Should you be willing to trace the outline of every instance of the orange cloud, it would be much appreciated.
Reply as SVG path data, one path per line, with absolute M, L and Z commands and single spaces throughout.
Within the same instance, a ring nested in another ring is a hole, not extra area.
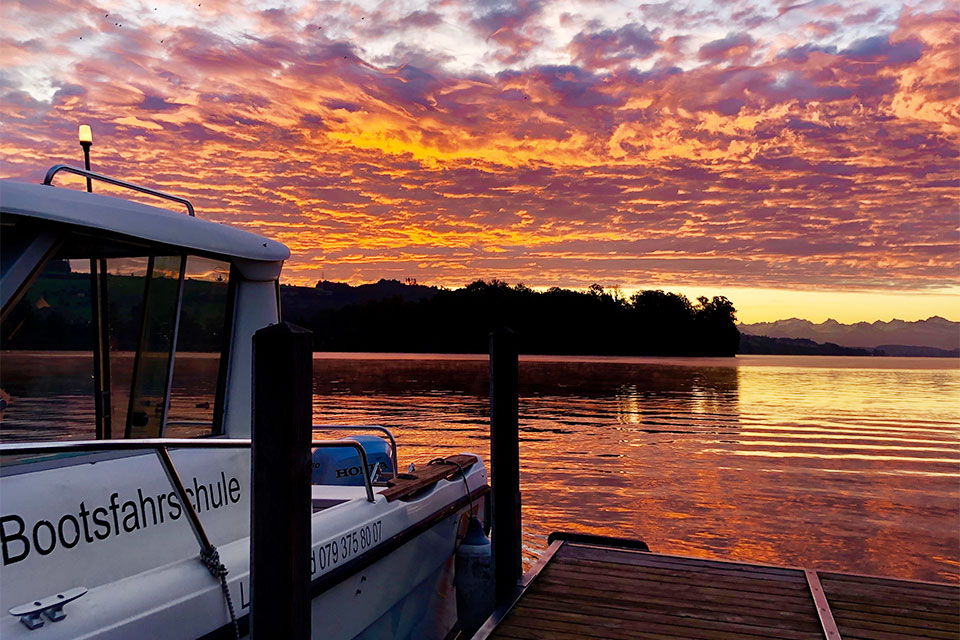
M 6 124 L 0 135 L 3 175 L 36 180 L 48 165 L 77 156 L 73 139 L 78 122 L 94 124 L 96 168 L 192 197 L 202 216 L 259 231 L 288 243 L 295 252 L 285 278 L 306 284 L 320 277 L 362 280 L 414 276 L 418 281 L 457 286 L 472 278 L 497 277 L 534 285 L 582 285 L 597 281 L 632 287 L 669 283 L 714 286 L 920 291 L 951 286 L 960 265 L 957 225 L 958 78 L 956 11 L 848 12 L 840 5 L 799 5 L 768 15 L 762 10 L 737 14 L 722 31 L 711 12 L 644 8 L 648 26 L 603 23 L 587 5 L 560 21 L 538 2 L 474 5 L 449 2 L 403 15 L 395 7 L 367 14 L 349 2 L 252 12 L 230 4 L 230 19 L 206 2 L 198 13 L 184 4 L 142 13 L 143 7 L 118 3 L 116 24 L 93 5 L 81 4 L 75 21 L 55 0 L 0 10 L 9 28 L 0 40 L 5 62 L 0 89 Z M 458 33 L 465 50 L 476 51 L 475 63 L 463 64 L 445 36 Z

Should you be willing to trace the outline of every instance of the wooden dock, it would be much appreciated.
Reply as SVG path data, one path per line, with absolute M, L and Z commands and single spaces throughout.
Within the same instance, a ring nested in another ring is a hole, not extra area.
M 624 547 L 623 542 L 560 535 L 523 579 L 515 599 L 497 610 L 474 636 L 473 640 L 628 640 L 639 639 L 678 640 L 682 638 L 702 640 L 909 640 L 914 638 L 956 640 L 960 637 L 960 586 L 919 582 L 664 555 Z

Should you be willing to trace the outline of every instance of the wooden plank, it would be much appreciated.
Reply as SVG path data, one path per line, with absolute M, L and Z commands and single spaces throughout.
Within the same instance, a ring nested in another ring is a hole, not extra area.
M 878 598 L 898 598 L 905 597 L 934 604 L 941 603 L 945 606 L 955 606 L 960 605 L 960 589 L 955 593 L 949 593 L 927 590 L 919 586 L 907 586 L 892 584 L 885 585 L 873 583 L 862 583 L 823 578 L 822 582 L 825 588 L 831 589 L 840 594 L 873 595 Z
M 882 586 L 897 585 L 907 589 L 916 588 L 940 590 L 955 597 L 960 591 L 960 584 L 937 582 L 929 582 L 886 577 L 828 572 L 818 572 L 822 579 L 827 579 L 864 584 L 876 584 Z
M 451 479 L 454 475 L 459 473 L 459 469 L 455 463 L 459 464 L 465 471 L 477 461 L 477 457 L 470 455 L 454 455 L 446 458 L 444 463 L 428 464 L 421 467 L 414 474 L 401 474 L 395 479 L 388 481 L 388 487 L 378 492 L 390 501 L 409 499 L 416 494 L 430 487 L 441 479 Z
M 605 636 L 591 635 L 571 630 L 569 626 L 559 623 L 539 623 L 529 626 L 512 624 L 508 619 L 496 632 L 492 639 L 507 638 L 513 638 L 523 640 L 599 640 Z M 633 636 L 626 636 L 631 640 Z
M 511 614 L 502 627 L 507 633 L 520 635 L 532 631 L 546 634 L 537 637 L 556 638 L 564 636 L 573 636 L 587 638 L 591 640 L 635 640 L 639 638 L 655 638 L 659 640 L 676 640 L 676 636 L 671 636 L 635 629 L 600 628 L 596 625 L 580 625 L 574 624 L 569 621 L 555 620 L 549 617 L 535 617 Z
M 852 611 L 865 615 L 880 614 L 894 616 L 910 616 L 917 619 L 957 623 L 960 618 L 954 613 L 937 610 L 933 611 L 926 611 L 913 607 L 900 606 L 892 603 L 885 604 L 848 602 L 831 600 L 831 608 L 838 614 L 847 615 L 847 612 Z M 828 591 L 828 599 L 830 598 Z
M 546 618 L 515 617 L 507 619 L 502 628 L 507 637 L 512 636 L 531 640 L 552 639 L 563 640 L 567 638 L 589 638 L 589 640 L 675 640 L 686 637 L 634 629 L 620 630 L 607 628 L 599 629 L 594 626 L 572 626 L 569 622 L 557 621 Z M 500 628 L 494 638 L 500 638 Z
M 866 596 L 872 594 L 875 599 L 880 600 L 907 597 L 944 608 L 953 609 L 960 605 L 960 592 L 954 597 L 945 596 L 945 594 L 925 592 L 921 590 L 909 588 L 894 588 L 873 584 L 860 584 L 829 579 L 821 579 L 825 589 L 829 593 L 834 591 L 837 595 Z
M 720 585 L 750 585 L 755 586 L 759 589 L 773 589 L 805 593 L 807 586 L 806 581 L 786 581 L 779 579 L 769 580 L 765 578 L 750 576 L 745 574 L 733 575 L 700 572 L 695 570 L 683 570 L 654 567 L 610 564 L 579 560 L 559 559 L 552 565 L 568 570 L 603 573 L 603 575 L 624 576 L 642 575 L 647 576 L 662 576 L 666 582 L 670 578 L 680 578 L 687 579 L 693 576 L 702 581 Z
M 549 573 L 544 572 L 544 576 L 549 575 L 554 579 L 585 580 L 590 581 L 594 584 L 621 584 L 639 586 L 634 582 L 644 582 L 644 586 L 663 585 L 667 587 L 698 587 L 710 589 L 719 589 L 735 593 L 731 594 L 762 599 L 779 598 L 794 598 L 805 603 L 810 598 L 805 586 L 801 589 L 779 589 L 771 587 L 767 583 L 731 582 L 718 582 L 692 574 L 688 576 L 666 576 L 654 574 L 637 573 L 632 575 L 612 575 L 599 570 L 594 572 L 570 570 L 564 567 L 556 566 L 548 569 Z
M 516 614 L 537 619 L 549 619 L 608 629 L 640 629 L 702 640 L 754 640 L 758 638 L 784 640 L 823 640 L 819 633 L 808 633 L 779 629 L 770 629 L 740 625 L 691 620 L 667 616 L 659 616 L 638 612 L 618 618 L 601 615 L 543 609 L 531 605 L 526 598 L 515 609 Z
M 561 558 L 575 558 L 635 566 L 692 569 L 697 569 L 706 572 L 717 570 L 738 571 L 752 575 L 791 576 L 803 576 L 803 572 L 797 569 L 773 569 L 769 567 L 755 566 L 731 562 L 722 562 L 715 560 L 700 560 L 633 551 L 609 550 L 567 544 L 560 555 Z
M 559 603 L 550 598 L 546 598 L 529 593 L 519 605 L 523 607 L 552 611 L 557 614 L 574 614 L 633 625 L 640 622 L 682 626 L 705 630 L 763 635 L 772 634 L 785 639 L 790 638 L 807 637 L 818 634 L 818 630 L 815 626 L 811 629 L 792 629 L 781 623 L 764 624 L 758 619 L 752 619 L 748 616 L 733 616 L 727 620 L 706 619 L 684 614 L 642 609 L 623 609 L 607 606 L 605 602 L 599 600 Z
M 891 624 L 900 624 L 920 629 L 955 630 L 960 631 L 960 614 L 934 618 L 912 616 L 908 618 L 901 614 L 888 614 L 872 610 L 867 612 L 851 609 L 838 610 L 837 615 L 842 615 L 845 619 L 858 620 L 865 620 Z
M 556 562 L 564 564 L 575 564 L 583 566 L 606 566 L 617 567 L 621 570 L 632 570 L 636 568 L 653 571 L 674 572 L 680 572 L 685 574 L 696 573 L 700 575 L 736 578 L 748 578 L 756 580 L 768 580 L 776 582 L 794 583 L 802 587 L 807 585 L 802 571 L 797 571 L 786 575 L 782 574 L 755 573 L 734 569 L 689 566 L 657 562 L 616 563 L 572 557 L 559 557 Z
M 556 562 L 550 568 L 555 571 L 565 573 L 579 573 L 597 576 L 597 580 L 609 579 L 613 581 L 635 579 L 668 583 L 697 584 L 707 586 L 728 588 L 732 590 L 753 591 L 764 593 L 781 594 L 787 596 L 806 597 L 807 589 L 805 584 L 795 583 L 785 583 L 728 576 L 718 576 L 693 572 L 681 572 L 640 567 L 625 567 L 621 565 L 582 565 L 563 562 Z
M 544 582 L 539 584 L 535 592 L 555 598 L 559 601 L 574 599 L 599 598 L 609 605 L 628 608 L 657 607 L 667 608 L 672 607 L 685 609 L 747 614 L 778 620 L 808 621 L 811 626 L 816 627 L 811 603 L 802 608 L 788 608 L 775 606 L 768 602 L 733 599 L 723 596 L 718 598 L 710 596 L 693 598 L 673 597 L 669 594 L 653 593 L 640 593 L 622 590 L 603 591 L 564 585 L 556 585 Z
M 686 585 L 672 585 L 668 588 L 662 588 L 656 583 L 651 583 L 645 588 L 634 592 L 655 594 L 659 597 L 690 601 L 708 600 L 719 603 L 734 605 L 740 603 L 746 606 L 776 610 L 781 609 L 800 613 L 809 612 L 813 616 L 812 603 L 809 599 L 785 599 L 780 597 L 757 594 L 753 597 L 742 592 L 732 592 L 728 590 Z M 545 585 L 549 583 L 560 589 L 573 587 L 592 590 L 596 597 L 605 597 L 631 590 L 629 586 L 598 589 L 588 581 L 575 581 L 563 580 L 555 581 L 548 576 L 541 578 Z
M 688 576 L 673 576 L 647 573 L 640 571 L 629 574 L 604 573 L 600 570 L 591 571 L 575 568 L 557 566 L 549 568 L 549 573 L 544 573 L 554 579 L 586 580 L 600 587 L 606 588 L 605 585 L 620 586 L 632 586 L 638 588 L 664 588 L 668 589 L 690 587 L 716 589 L 732 592 L 738 592 L 741 596 L 768 599 L 772 597 L 791 599 L 806 602 L 808 597 L 806 590 L 762 588 L 765 583 L 756 584 L 744 583 L 722 583 L 692 574 Z
M 636 594 L 629 597 L 636 600 L 636 606 L 649 606 L 702 607 L 708 610 L 715 609 L 726 611 L 747 611 L 759 616 L 808 618 L 816 620 L 812 603 L 805 603 L 802 607 L 792 603 L 777 607 L 777 602 L 773 601 L 748 600 L 723 594 L 706 594 L 693 590 L 685 592 L 657 592 L 653 595 Z M 544 585 L 544 593 L 570 592 L 574 593 L 583 587 L 560 585 Z M 617 597 L 617 590 L 605 591 L 596 590 L 587 595 L 580 593 L 578 597 L 588 597 L 612 600 Z
M 816 624 L 816 618 L 812 612 L 805 618 L 776 618 L 753 615 L 753 612 L 711 611 L 696 606 L 688 607 L 666 606 L 622 607 L 605 599 L 595 598 L 562 599 L 548 593 L 529 593 L 522 601 L 528 606 L 536 606 L 540 609 L 551 609 L 591 615 L 598 615 L 601 611 L 604 617 L 628 619 L 636 615 L 670 617 L 693 621 L 685 626 L 700 626 L 700 623 L 722 623 L 779 629 L 790 629 L 815 633 L 820 629 Z
M 590 636 L 543 628 L 527 628 L 516 626 L 512 626 L 498 631 L 493 639 L 528 640 L 597 640 L 599 636 Z
M 831 590 L 830 584 L 825 584 L 824 589 L 833 608 L 842 608 L 839 603 L 846 603 L 877 606 L 892 606 L 924 612 L 939 613 L 953 611 L 957 605 L 948 601 L 932 601 L 903 594 L 894 594 L 890 595 L 865 592 L 850 593 Z
M 840 618 L 840 623 L 843 629 L 859 629 L 918 636 L 928 638 L 936 638 L 946 640 L 956 640 L 960 635 L 960 626 L 954 625 L 953 628 L 943 629 L 919 628 L 911 625 L 908 620 L 902 619 L 896 622 L 883 622 L 871 619 Z
M 802 613 L 794 612 L 779 612 L 769 609 L 751 609 L 746 607 L 718 606 L 707 607 L 697 601 L 677 602 L 661 599 L 653 599 L 645 601 L 635 600 L 625 596 L 618 599 L 606 596 L 600 597 L 595 594 L 593 597 L 555 591 L 538 590 L 529 594 L 528 598 L 540 598 L 554 603 L 563 610 L 586 612 L 594 610 L 594 603 L 600 603 L 605 609 L 649 612 L 681 618 L 696 618 L 720 622 L 741 623 L 777 629 L 785 628 L 816 633 L 819 629 L 813 610 Z M 619 615 L 611 611 L 606 611 L 610 616 Z
M 931 636 L 906 633 L 901 631 L 893 632 L 889 632 L 851 627 L 842 627 L 841 630 L 844 635 L 845 640 L 929 640 Z
M 797 575 L 800 570 L 794 569 L 707 559 L 701 559 L 644 552 L 640 552 L 617 549 L 605 549 L 599 547 L 568 543 L 562 551 L 561 557 L 573 557 L 625 564 L 650 564 L 661 563 L 708 569 L 712 568 L 745 571 L 753 573 L 767 573 L 775 575 Z
M 589 634 L 590 640 L 695 640 L 695 636 L 691 636 L 686 633 L 689 629 L 683 628 L 672 629 L 669 633 L 664 633 L 640 629 L 619 630 L 608 628 L 598 629 L 594 627 L 579 626 L 575 629 L 580 630 L 582 634 Z M 518 620 L 517 624 L 511 626 L 508 633 L 519 634 L 525 629 L 534 630 L 540 630 L 540 628 L 547 630 L 547 636 L 538 636 L 538 638 L 561 638 L 567 633 L 562 630 L 571 628 L 569 622 L 557 622 L 547 619 L 524 618 Z

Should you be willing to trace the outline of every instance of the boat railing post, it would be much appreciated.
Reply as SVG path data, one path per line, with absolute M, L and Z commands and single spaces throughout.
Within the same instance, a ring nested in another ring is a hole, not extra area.
M 307 640 L 311 633 L 310 598 L 311 496 L 312 332 L 284 321 L 257 331 L 253 338 L 254 392 L 253 396 L 251 538 L 251 604 L 250 623 L 251 637 L 260 640 L 273 637 L 294 640 Z
M 156 446 L 154 450 L 159 460 L 168 480 L 173 487 L 179 501 L 186 513 L 188 521 L 200 547 L 202 552 L 206 554 L 211 553 L 212 545 L 207 536 L 193 504 L 189 498 L 178 472 L 175 467 L 165 446 Z
M 517 334 L 509 329 L 498 329 L 490 334 L 490 417 L 492 508 L 492 550 L 496 599 L 498 605 L 513 597 L 522 573 L 521 536 L 521 499 L 519 479 L 518 388 L 518 355 Z

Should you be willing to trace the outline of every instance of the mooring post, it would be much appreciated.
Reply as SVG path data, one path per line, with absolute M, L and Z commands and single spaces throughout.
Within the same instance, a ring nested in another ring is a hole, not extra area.
M 518 350 L 516 333 L 508 329 L 498 329 L 490 334 L 491 465 L 492 499 L 492 549 L 497 605 L 501 604 L 513 596 L 522 573 L 521 536 L 521 497 L 519 483 L 518 384 Z
M 254 392 L 253 397 L 251 535 L 251 604 L 250 623 L 251 637 L 256 639 L 281 638 L 292 640 L 308 640 L 311 634 L 310 599 L 311 490 L 312 388 L 312 332 L 289 323 L 283 322 L 258 330 L 253 339 Z

